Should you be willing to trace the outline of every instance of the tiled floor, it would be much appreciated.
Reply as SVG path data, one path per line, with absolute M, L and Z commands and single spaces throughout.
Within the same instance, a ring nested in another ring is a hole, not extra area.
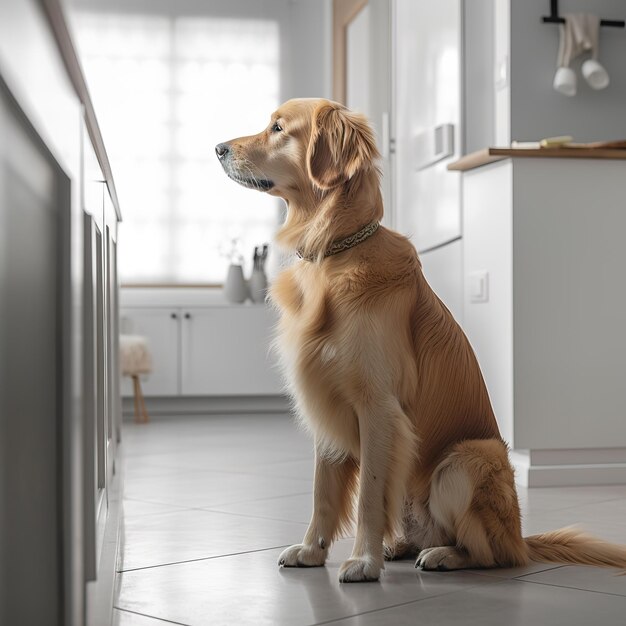
M 125 485 L 123 544 L 114 610 L 118 626 L 155 626 L 166 623 L 193 625 L 306 625 L 311 624 L 382 625 L 386 624 L 535 626 L 626 625 L 626 577 L 601 569 L 537 564 L 525 569 L 429 573 L 415 570 L 411 561 L 388 563 L 380 583 L 338 584 L 338 566 L 350 553 L 351 541 L 345 538 L 333 547 L 326 568 L 279 569 L 275 563 L 283 547 L 301 541 L 311 510 L 312 470 L 311 442 L 289 417 L 255 415 L 174 419 L 141 426 L 127 425 L 124 431 Z M 578 522 L 608 540 L 626 542 L 626 486 L 520 490 L 526 535 Z

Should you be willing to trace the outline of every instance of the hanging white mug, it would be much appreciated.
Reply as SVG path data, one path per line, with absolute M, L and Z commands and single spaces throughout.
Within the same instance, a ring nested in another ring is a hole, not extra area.
M 585 79 L 591 88 L 595 90 L 600 90 L 606 88 L 609 84 L 610 81 L 609 76 L 606 70 L 599 62 L 594 59 L 587 59 L 582 65 L 581 70 Z
M 577 85 L 577 78 L 575 73 L 570 67 L 559 67 L 555 74 L 553 86 L 555 90 L 569 97 L 576 95 Z

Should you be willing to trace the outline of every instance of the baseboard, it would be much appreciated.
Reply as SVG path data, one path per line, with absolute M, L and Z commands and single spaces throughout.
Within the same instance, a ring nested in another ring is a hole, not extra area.
M 517 483 L 522 486 L 529 487 L 548 487 L 605 485 L 626 484 L 626 449 L 622 448 L 605 449 L 557 450 L 520 451 L 516 450 L 511 452 L 511 460 L 515 470 Z
M 117 571 L 121 537 L 122 519 L 123 475 L 123 445 L 118 444 L 114 477 L 108 489 L 108 512 L 100 555 L 96 580 L 88 582 L 86 586 L 86 626 L 98 626 L 113 624 L 114 595 L 115 591 L 115 577 Z
M 145 397 L 146 407 L 150 418 L 165 418 L 182 415 L 188 415 L 244 413 L 288 413 L 290 409 L 290 400 L 284 396 L 231 396 L 209 397 L 188 397 L 179 396 L 175 397 Z M 124 421 L 131 421 L 134 417 L 134 406 L 132 397 L 123 397 L 122 402 Z

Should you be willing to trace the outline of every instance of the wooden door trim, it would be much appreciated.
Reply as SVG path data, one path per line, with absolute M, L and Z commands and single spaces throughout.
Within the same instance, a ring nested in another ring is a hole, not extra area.
M 368 0 L 333 0 L 333 99 L 338 102 L 345 104 L 346 98 L 346 83 L 347 43 L 347 27 L 360 11 L 368 4 Z

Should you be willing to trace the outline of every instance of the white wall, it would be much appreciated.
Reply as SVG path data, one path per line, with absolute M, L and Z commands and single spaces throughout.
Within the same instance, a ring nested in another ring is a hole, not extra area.
M 285 95 L 287 98 L 296 97 L 318 97 L 331 98 L 332 90 L 332 0 L 290 0 L 290 17 L 289 38 L 290 46 L 288 71 L 290 79 L 289 87 Z
M 593 91 L 579 74 L 580 60 L 572 64 L 578 75 L 578 94 L 570 98 L 556 92 L 552 87 L 559 41 L 559 25 L 541 23 L 541 17 L 549 14 L 549 0 L 464 0 L 465 39 L 464 43 L 465 143 L 465 152 L 470 152 L 490 144 L 501 144 L 512 140 L 534 140 L 549 136 L 570 134 L 580 141 L 605 140 L 626 137 L 626 65 L 623 61 L 626 54 L 626 33 L 624 29 L 606 27 L 600 29 L 600 60 L 609 73 L 612 82 L 606 90 Z M 558 4 L 560 12 L 592 12 L 606 19 L 626 19 L 626 3 L 622 0 L 564 0 Z M 510 60 L 509 73 L 500 74 L 501 64 L 506 68 L 507 47 Z M 499 79 L 504 83 L 498 88 L 496 83 Z
M 600 61 L 606 67 L 612 82 L 606 90 L 593 91 L 579 75 L 577 96 L 571 98 L 561 95 L 552 89 L 559 38 L 558 25 L 540 23 L 541 17 L 549 13 L 549 3 L 545 0 L 511 1 L 511 138 L 520 140 L 565 134 L 571 134 L 578 140 L 585 141 L 602 140 L 626 137 L 626 64 L 626 30 L 608 27 L 600 29 Z M 564 0 L 559 3 L 561 12 L 591 12 L 607 19 L 626 19 L 626 2 L 622 0 Z M 573 65 L 578 72 L 579 61 Z
M 346 104 L 349 108 L 364 113 L 370 117 L 370 7 L 366 4 L 346 27 Z
M 494 0 L 466 0 L 463 4 L 463 96 L 464 100 L 463 115 L 463 153 L 467 154 L 493 144 L 495 140 L 494 117 L 495 113 L 494 74 Z

